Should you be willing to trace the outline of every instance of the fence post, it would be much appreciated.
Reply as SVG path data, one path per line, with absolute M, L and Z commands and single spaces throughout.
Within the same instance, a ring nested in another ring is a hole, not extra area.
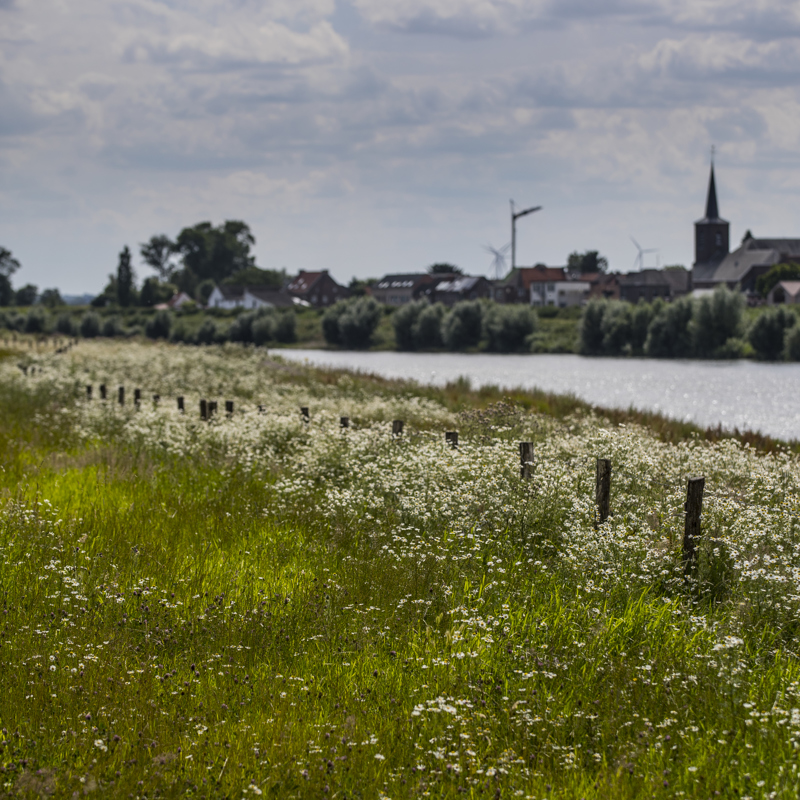
M 234 411 L 234 401 L 226 401 L 225 404 L 226 413 L 229 417 L 233 415 Z
M 458 446 L 458 431 L 446 431 L 445 434 L 445 439 L 446 443 L 449 443 L 452 449 L 456 449 Z
M 696 562 L 696 545 L 701 533 L 701 517 L 705 478 L 701 476 L 688 479 L 687 496 L 685 507 L 685 524 L 683 544 L 683 560 L 685 577 L 691 572 Z
M 534 463 L 534 446 L 533 442 L 519 442 L 520 464 L 520 475 L 521 479 L 530 479 L 533 477 Z
M 178 396 L 177 399 L 177 407 L 180 413 L 185 413 L 184 397 L 182 396 Z
M 403 434 L 404 424 L 404 420 L 393 420 L 392 425 L 392 435 L 395 437 L 401 436 Z
M 208 404 L 205 399 L 201 399 L 199 404 L 200 406 L 200 416 L 201 420 L 208 420 Z
M 309 407 L 301 407 L 300 409 L 301 415 L 303 419 L 303 422 L 308 423 L 310 419 Z
M 120 386 L 118 390 L 118 402 L 120 405 L 124 405 L 125 401 L 125 390 L 124 386 Z
M 209 420 L 217 411 L 217 401 L 208 401 L 208 414 Z
M 598 458 L 596 465 L 596 500 L 598 519 L 598 524 L 602 524 L 606 522 L 609 516 L 610 510 L 611 464 L 611 460 Z
M 92 385 L 87 385 L 86 388 L 86 392 L 87 400 L 91 400 L 92 398 Z
M 157 406 L 160 402 L 160 395 L 158 394 L 154 394 L 152 400 L 153 398 L 153 404 Z
M 261 404 L 260 403 L 257 407 L 257 409 L 259 414 L 264 414 L 266 409 L 265 405 Z
M 340 428 L 345 429 L 349 428 L 350 423 L 350 419 L 346 416 L 342 416 L 341 418 L 340 416 Z
M 139 407 L 141 399 L 141 390 L 137 388 L 137 389 L 134 390 L 134 403 L 137 408 Z
M 101 384 L 99 388 L 100 392 L 100 399 L 102 400 L 106 400 L 107 396 L 107 391 L 106 386 L 105 384 Z

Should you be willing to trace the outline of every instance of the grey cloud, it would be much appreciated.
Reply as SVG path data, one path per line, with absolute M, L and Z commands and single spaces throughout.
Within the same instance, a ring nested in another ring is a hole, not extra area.
M 18 136 L 32 133 L 44 126 L 48 120 L 34 112 L 29 99 L 25 95 L 23 91 L 10 87 L 0 80 L 0 107 L 3 111 L 0 115 L 0 136 Z

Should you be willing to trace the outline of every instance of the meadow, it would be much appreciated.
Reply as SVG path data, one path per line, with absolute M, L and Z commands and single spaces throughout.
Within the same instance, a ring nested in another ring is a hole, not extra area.
M 549 415 L 519 393 L 444 391 L 285 363 L 262 349 L 230 344 L 204 347 L 93 340 L 64 351 L 9 347 L 0 354 L 0 796 L 393 798 L 432 797 L 618 798 L 657 797 L 794 798 L 799 792 L 800 672 L 796 653 L 800 604 L 800 457 L 778 443 L 702 436 L 690 429 L 656 428 L 606 417 L 567 399 Z M 705 475 L 706 489 L 697 562 L 685 572 L 682 547 L 687 477 Z M 595 504 L 595 459 L 612 460 L 611 517 L 599 524 Z M 520 477 L 519 441 L 534 442 L 533 478 Z M 208 422 L 199 418 L 200 399 L 217 400 L 219 410 Z M 459 431 L 458 448 L 445 443 L 445 431 Z M 405 421 L 401 436 L 391 433 L 396 419 Z M 125 405 L 117 403 L 118 386 L 126 386 Z

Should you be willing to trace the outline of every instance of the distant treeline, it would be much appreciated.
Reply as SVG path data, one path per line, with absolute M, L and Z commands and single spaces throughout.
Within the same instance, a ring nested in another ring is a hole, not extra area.
M 449 309 L 442 304 L 420 300 L 402 306 L 393 312 L 392 319 L 397 349 L 406 351 L 443 349 L 458 351 L 481 348 L 496 352 L 528 352 L 537 326 L 536 312 L 529 306 L 507 306 L 488 301 L 462 301 Z M 372 298 L 365 297 L 341 302 L 326 311 L 322 319 L 323 335 L 329 344 L 355 349 L 368 347 L 382 315 L 382 307 Z
M 745 319 L 745 301 L 743 295 L 723 286 L 717 288 L 712 295 L 696 299 L 682 298 L 670 303 L 659 300 L 649 303 L 632 304 L 614 300 L 592 300 L 586 306 L 580 321 L 579 338 L 580 352 L 586 355 L 629 356 L 644 356 L 658 358 L 709 358 L 722 359 L 753 357 L 765 360 L 800 360 L 800 330 L 795 312 L 783 306 L 764 310 L 747 326 Z

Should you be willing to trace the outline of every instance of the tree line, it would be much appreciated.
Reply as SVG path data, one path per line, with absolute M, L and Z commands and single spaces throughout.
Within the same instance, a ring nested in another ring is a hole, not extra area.
M 696 299 L 685 297 L 669 303 L 659 299 L 651 303 L 641 302 L 635 305 L 619 300 L 592 300 L 585 307 L 579 325 L 579 349 L 583 355 L 628 356 L 643 356 L 657 358 L 711 358 L 720 359 L 754 357 L 764 360 L 800 360 L 800 330 L 795 312 L 783 306 L 763 310 L 749 325 L 745 319 L 745 299 L 741 293 L 720 285 L 711 295 Z

